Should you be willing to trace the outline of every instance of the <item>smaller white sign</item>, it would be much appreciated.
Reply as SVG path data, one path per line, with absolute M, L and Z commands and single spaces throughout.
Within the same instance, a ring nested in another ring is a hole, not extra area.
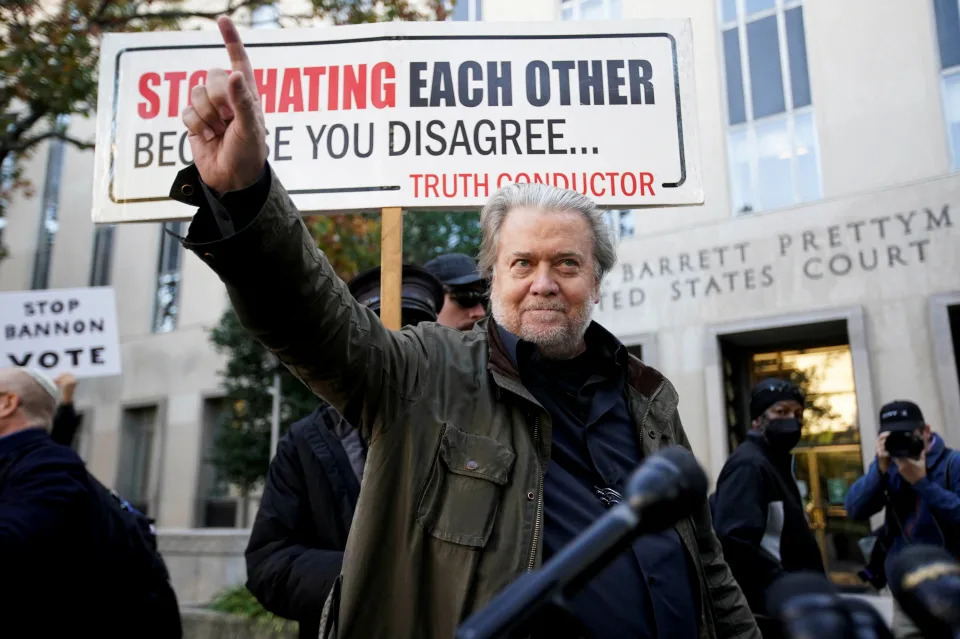
M 114 289 L 107 287 L 90 288 L 4 292 L 0 296 L 0 368 L 22 366 L 39 370 L 52 377 L 68 371 L 78 378 L 118 375 L 121 371 L 121 355 L 119 347 Z

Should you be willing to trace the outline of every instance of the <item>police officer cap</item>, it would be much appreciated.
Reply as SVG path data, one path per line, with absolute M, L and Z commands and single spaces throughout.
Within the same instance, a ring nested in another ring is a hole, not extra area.
M 437 278 L 423 268 L 408 264 L 403 266 L 402 277 L 402 293 L 401 304 L 403 325 L 414 325 L 423 321 L 435 321 L 444 301 L 443 287 Z M 348 285 L 350 292 L 359 303 L 368 307 L 379 315 L 382 300 L 381 291 L 381 269 L 379 266 L 361 272 L 350 281 Z

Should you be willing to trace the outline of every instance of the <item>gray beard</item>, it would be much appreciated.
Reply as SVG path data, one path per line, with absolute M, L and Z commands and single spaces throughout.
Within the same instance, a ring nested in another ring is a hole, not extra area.
M 509 322 L 505 320 L 505 314 L 497 296 L 491 296 L 491 314 L 496 322 L 522 339 L 536 345 L 540 354 L 547 359 L 555 359 L 559 360 L 570 359 L 580 354 L 585 350 L 584 335 L 591 322 L 593 305 L 589 303 L 585 304 L 581 313 L 574 318 L 574 326 L 565 326 L 562 333 L 547 335 L 524 330 L 518 316 L 518 325 L 514 326 Z

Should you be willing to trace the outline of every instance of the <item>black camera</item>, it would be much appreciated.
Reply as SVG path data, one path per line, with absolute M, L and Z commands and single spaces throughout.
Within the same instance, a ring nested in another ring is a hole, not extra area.
M 919 459 L 924 448 L 924 441 L 922 437 L 911 431 L 901 430 L 890 431 L 886 439 L 885 444 L 886 450 L 891 457 L 898 458 L 904 458 Z

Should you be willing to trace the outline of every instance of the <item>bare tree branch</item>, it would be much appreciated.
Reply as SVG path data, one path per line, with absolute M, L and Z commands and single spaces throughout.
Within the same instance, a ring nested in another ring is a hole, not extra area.
M 112 0 L 102 0 L 99 7 L 96 10 L 88 22 L 91 24 L 97 24 L 98 22 L 103 16 L 110 5 Z
M 28 149 L 38 143 L 48 139 L 58 139 L 68 143 L 81 150 L 93 149 L 95 145 L 94 142 L 86 141 L 81 140 L 68 135 L 64 131 L 51 130 L 44 133 L 24 139 L 6 148 L 14 152 L 21 152 Z
M 282 12 L 278 14 L 278 20 L 282 21 L 286 20 L 298 25 L 310 24 L 319 19 L 317 15 L 313 13 L 303 13 L 299 14 L 295 13 L 284 13 Z
M 8 128 L 7 133 L 0 140 L 0 165 L 5 160 L 8 155 L 16 150 L 16 146 L 19 142 L 22 135 L 32 127 L 48 113 L 45 108 L 32 105 L 26 117 L 16 119 Z
M 193 11 L 173 10 L 134 14 L 127 16 L 102 16 L 91 23 L 103 27 L 112 27 L 142 20 L 171 20 L 189 18 L 201 18 L 214 20 L 223 15 L 228 15 L 244 8 L 264 4 L 264 0 L 242 0 L 238 2 L 229 2 L 222 11 Z

